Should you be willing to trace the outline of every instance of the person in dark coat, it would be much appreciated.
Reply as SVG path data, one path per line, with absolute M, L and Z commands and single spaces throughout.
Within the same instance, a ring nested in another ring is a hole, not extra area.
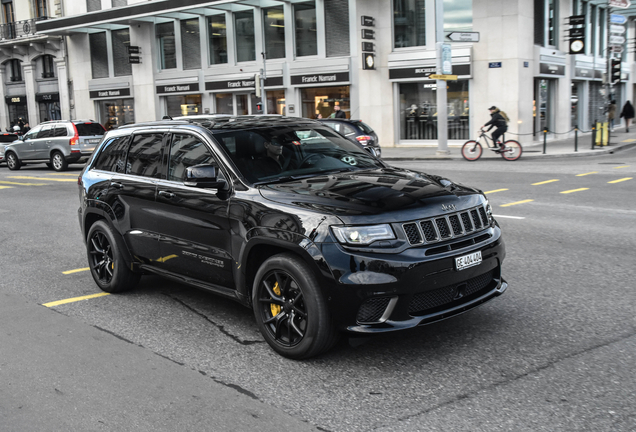
M 634 108 L 628 99 L 624 105 L 621 112 L 620 117 L 625 119 L 626 127 L 626 132 L 629 132 L 629 126 L 630 120 L 634 118 L 635 117 L 635 113 Z
M 340 105 L 338 105 L 338 104 L 334 106 L 334 114 L 333 112 L 330 116 L 330 118 L 341 118 L 346 119 L 346 115 L 344 111 L 342 111 Z
M 500 149 L 503 148 L 503 143 L 498 142 L 499 137 L 501 137 L 507 130 L 507 119 L 500 111 L 496 106 L 491 106 L 489 109 L 491 117 L 491 120 L 486 123 L 482 126 L 482 129 L 488 126 L 490 127 L 486 130 L 489 131 L 494 127 L 496 128 L 492 133 L 492 138 L 495 146 L 499 146 Z

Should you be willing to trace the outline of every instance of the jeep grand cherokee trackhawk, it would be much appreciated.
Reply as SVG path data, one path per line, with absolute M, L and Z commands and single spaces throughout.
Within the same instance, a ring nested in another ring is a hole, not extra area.
M 507 287 L 501 271 L 505 250 L 499 226 L 493 218 L 488 201 L 481 191 L 432 175 L 391 167 L 319 122 L 304 119 L 238 118 L 223 122 L 172 120 L 125 126 L 109 131 L 81 174 L 79 219 L 92 275 L 102 291 L 117 292 L 132 288 L 144 273 L 154 273 L 229 297 L 253 309 L 261 334 L 276 352 L 291 358 L 308 358 L 329 350 L 340 333 L 369 334 L 399 330 L 427 324 L 465 312 L 503 293 Z

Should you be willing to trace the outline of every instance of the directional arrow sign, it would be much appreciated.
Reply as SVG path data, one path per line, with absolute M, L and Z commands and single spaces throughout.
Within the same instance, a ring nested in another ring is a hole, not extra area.
M 625 43 L 625 37 L 621 36 L 611 35 L 610 34 L 609 41 L 610 44 L 621 45 Z
M 445 36 L 452 41 L 465 42 L 479 42 L 480 36 L 480 32 L 452 32 Z
M 625 16 L 618 14 L 612 14 L 611 13 L 610 18 L 611 23 L 616 24 L 624 24 L 627 22 L 627 18 Z
M 619 25 L 613 24 L 614 25 L 610 25 L 610 33 L 617 34 L 621 35 L 625 33 L 626 30 L 624 26 L 623 25 Z
M 428 77 L 429 78 L 435 80 L 457 80 L 458 76 L 456 75 L 447 75 L 437 74 L 433 74 Z
M 626 8 L 630 7 L 631 3 L 631 1 L 629 0 L 609 0 L 609 6 L 611 7 Z

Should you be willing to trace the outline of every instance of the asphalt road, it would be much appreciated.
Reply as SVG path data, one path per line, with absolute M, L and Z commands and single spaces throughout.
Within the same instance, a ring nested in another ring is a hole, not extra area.
M 507 162 L 502 160 L 393 162 L 399 166 L 439 174 L 486 190 L 508 245 L 503 275 L 511 285 L 503 296 L 462 316 L 410 331 L 355 341 L 342 340 L 335 349 L 319 358 L 300 362 L 284 359 L 269 349 L 257 330 L 251 311 L 230 301 L 155 277 L 145 277 L 136 291 L 45 307 L 39 304 L 100 293 L 86 269 L 85 251 L 78 227 L 77 167 L 60 176 L 37 164 L 15 172 L 0 167 L 0 305 L 13 304 L 9 310 L 0 306 L 0 424 L 15 430 L 57 430 L 60 424 L 70 430 L 248 430 L 406 431 L 556 431 L 566 430 L 627 431 L 636 430 L 636 323 L 635 260 L 636 232 L 636 148 L 602 156 Z

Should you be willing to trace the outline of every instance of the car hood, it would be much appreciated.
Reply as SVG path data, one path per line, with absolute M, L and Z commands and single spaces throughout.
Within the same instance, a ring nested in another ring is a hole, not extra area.
M 399 219 L 409 218 L 410 212 L 417 218 L 443 213 L 441 205 L 452 206 L 459 210 L 475 206 L 483 202 L 482 194 L 479 190 L 461 185 L 441 177 L 397 168 L 385 168 L 376 170 L 341 173 L 300 179 L 287 182 L 259 186 L 261 195 L 266 199 L 283 204 L 316 210 L 338 216 L 345 220 L 347 216 L 399 214 Z

